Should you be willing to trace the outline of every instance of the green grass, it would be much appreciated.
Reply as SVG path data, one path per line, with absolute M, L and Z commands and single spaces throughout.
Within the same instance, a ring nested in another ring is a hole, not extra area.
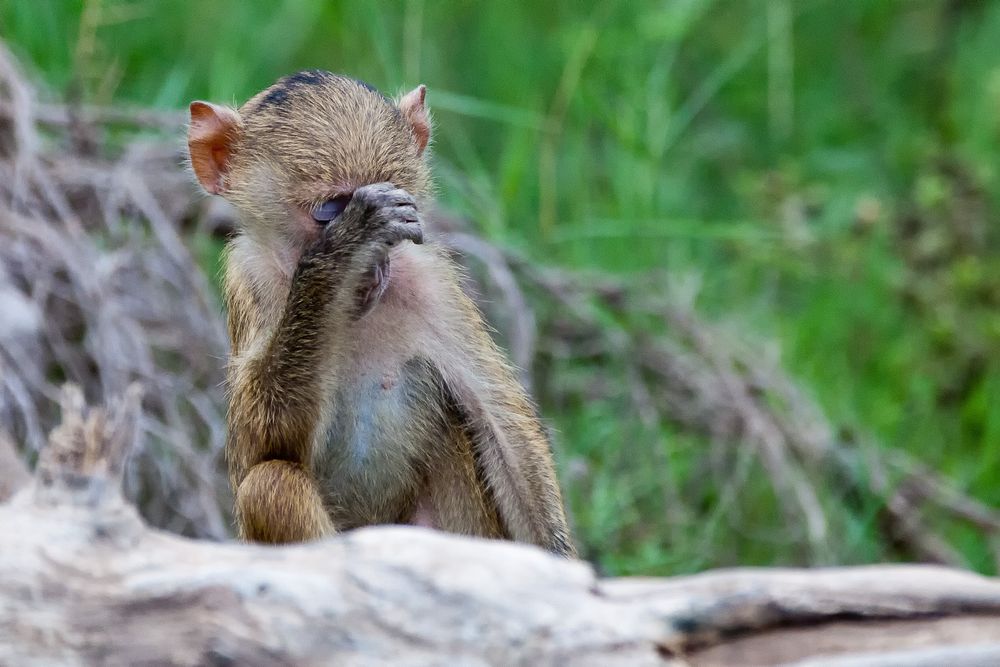
M 128 102 L 176 109 L 196 98 L 239 103 L 285 72 L 318 66 L 356 75 L 391 93 L 424 82 L 436 120 L 434 159 L 443 203 L 475 220 L 483 232 L 543 261 L 627 273 L 656 267 L 703 276 L 699 306 L 714 317 L 743 323 L 750 336 L 779 340 L 785 364 L 812 392 L 837 426 L 917 456 L 982 501 L 1000 505 L 1000 248 L 996 242 L 1000 189 L 1000 4 L 950 1 L 820 0 L 625 2 L 256 2 L 230 0 L 115 3 L 38 0 L 0 3 L 0 33 L 53 89 L 98 103 Z M 737 499 L 689 483 L 704 441 L 666 425 L 649 433 L 623 419 L 613 399 L 545 410 L 558 430 L 564 452 L 589 464 L 586 480 L 567 480 L 568 496 L 586 551 L 610 572 L 672 573 L 725 564 L 802 562 L 803 556 L 785 545 L 767 484 L 750 481 Z M 878 498 L 849 507 L 834 496 L 824 497 L 844 536 L 829 561 L 860 562 L 900 557 L 877 532 Z M 965 529 L 947 527 L 948 536 L 976 570 L 995 571 L 992 546 Z M 670 488 L 698 492 L 667 499 L 658 475 L 670 475 Z M 631 439 L 644 443 L 642 455 L 622 453 L 616 444 Z M 197 248 L 211 265 L 211 245 Z

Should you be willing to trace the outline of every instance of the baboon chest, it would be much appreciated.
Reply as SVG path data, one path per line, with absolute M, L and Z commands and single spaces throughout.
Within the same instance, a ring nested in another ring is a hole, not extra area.
M 400 509 L 411 506 L 425 479 L 428 466 L 445 428 L 440 402 L 440 387 L 427 363 L 417 358 L 402 364 L 383 364 L 360 368 L 346 375 L 332 395 L 333 417 L 317 445 L 314 465 L 324 498 L 342 527 L 401 521 Z

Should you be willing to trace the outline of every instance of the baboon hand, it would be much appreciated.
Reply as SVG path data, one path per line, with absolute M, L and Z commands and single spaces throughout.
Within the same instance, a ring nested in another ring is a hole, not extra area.
M 378 302 L 388 286 L 390 275 L 389 249 L 407 240 L 420 245 L 423 241 L 423 232 L 415 200 L 412 195 L 390 183 L 378 183 L 361 187 L 356 190 L 339 220 L 334 220 L 326 231 L 331 243 L 344 250 L 346 246 L 353 247 L 357 254 L 353 259 L 360 273 L 357 285 L 355 317 L 360 317 L 370 311 Z
M 385 250 L 405 240 L 418 244 L 423 243 L 423 232 L 415 200 L 412 195 L 390 183 L 385 182 L 363 186 L 357 189 L 339 219 L 333 220 L 324 232 L 329 242 L 342 248 L 346 245 L 359 249 L 363 246 L 371 246 L 373 250 Z

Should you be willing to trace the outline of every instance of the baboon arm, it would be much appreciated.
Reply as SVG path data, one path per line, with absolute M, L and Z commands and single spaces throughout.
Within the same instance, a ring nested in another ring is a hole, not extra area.
M 301 490 L 303 502 L 294 496 L 294 511 L 303 510 L 305 516 L 314 516 L 318 495 L 310 471 L 313 441 L 321 420 L 322 407 L 329 402 L 328 390 L 321 378 L 328 373 L 325 343 L 336 331 L 335 323 L 327 319 L 325 302 L 337 292 L 338 283 L 320 269 L 307 266 L 296 274 L 284 307 L 277 317 L 264 317 L 246 288 L 247 281 L 234 281 L 235 287 L 227 291 L 228 312 L 232 350 L 229 372 L 228 434 L 226 452 L 232 487 L 237 495 L 237 516 L 243 532 L 247 533 L 245 509 L 258 507 L 260 499 L 266 497 L 280 499 Z
M 511 539 L 535 544 L 552 552 L 566 556 L 575 556 L 575 549 L 570 536 L 558 483 L 552 461 L 549 441 L 529 399 L 522 392 L 512 395 L 491 391 L 488 383 L 468 383 L 455 377 L 448 385 L 448 397 L 452 405 L 452 412 L 458 416 L 471 441 L 478 472 L 496 508 L 505 531 Z M 503 385 L 505 389 L 518 386 L 512 377 Z
M 320 418 L 321 405 L 327 398 L 315 374 L 318 363 L 309 363 L 308 354 L 317 354 L 295 336 L 305 318 L 287 311 L 277 329 L 259 352 L 251 356 L 245 355 L 246 329 L 233 336 L 234 350 L 243 354 L 230 364 L 230 398 L 226 452 L 235 499 L 236 518 L 241 538 L 254 542 L 281 543 L 309 541 L 335 532 L 310 468 L 312 444 Z M 249 328 L 256 317 L 243 311 L 250 302 L 244 301 L 230 308 L 230 316 Z

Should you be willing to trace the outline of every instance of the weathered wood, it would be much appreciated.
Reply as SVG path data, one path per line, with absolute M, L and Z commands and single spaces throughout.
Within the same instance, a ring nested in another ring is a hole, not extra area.
M 23 462 L 13 443 L 6 434 L 0 431 L 0 502 L 6 501 L 19 489 L 27 485 L 30 479 L 30 475 L 27 468 Z
M 104 664 L 403 665 L 461 664 L 686 665 L 799 664 L 844 666 L 946 663 L 950 666 L 1000 664 L 1000 582 L 969 573 L 932 566 L 881 566 L 812 570 L 731 570 L 673 579 L 598 579 L 586 564 L 557 559 L 529 546 L 467 539 L 404 526 L 359 530 L 316 544 L 278 548 L 192 541 L 148 528 L 121 496 L 119 485 L 123 458 L 135 432 L 136 393 L 106 411 L 84 409 L 79 394 L 69 391 L 64 402 L 64 424 L 52 434 L 32 482 L 0 509 L 0 665 Z

